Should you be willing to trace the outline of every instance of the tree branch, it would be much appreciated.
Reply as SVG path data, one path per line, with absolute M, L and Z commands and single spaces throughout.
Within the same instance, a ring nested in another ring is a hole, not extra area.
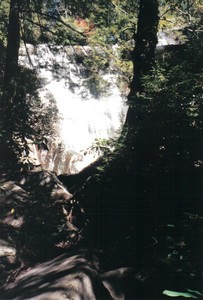
M 84 34 L 71 26 L 65 22 L 60 18 L 58 18 L 52 15 L 40 12 L 36 10 L 29 10 L 30 11 L 29 12 L 33 13 L 35 13 L 48 19 L 51 19 L 56 21 L 62 24 L 66 27 L 70 29 L 74 32 L 84 37 L 85 38 L 86 38 L 85 34 Z M 27 12 L 27 10 L 23 10 L 22 12 L 26 13 Z
M 43 25 L 28 18 L 25 18 L 23 19 L 29 22 L 36 26 L 38 26 L 38 27 L 43 29 L 47 31 L 48 32 L 49 32 L 54 35 L 56 35 L 56 32 L 53 31 L 47 27 Z M 70 40 L 68 41 L 73 41 L 78 43 L 80 40 L 75 38 L 70 35 L 66 33 L 66 37 Z

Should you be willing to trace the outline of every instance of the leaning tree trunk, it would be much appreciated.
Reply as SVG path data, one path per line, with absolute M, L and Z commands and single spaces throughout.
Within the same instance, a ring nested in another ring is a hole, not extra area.
M 1 98 L 1 106 L 0 110 L 1 114 L 1 136 L 0 159 L 1 165 L 6 165 L 13 160 L 10 156 L 16 157 L 12 150 L 12 134 L 13 128 L 12 124 L 14 124 L 13 120 L 14 116 L 13 117 L 11 113 L 12 109 L 15 104 L 14 102 L 16 93 L 17 86 L 18 66 L 18 59 L 20 43 L 20 29 L 19 6 L 19 0 L 10 0 L 10 6 L 9 21 L 7 35 L 7 45 L 5 65 L 4 78 L 3 94 Z

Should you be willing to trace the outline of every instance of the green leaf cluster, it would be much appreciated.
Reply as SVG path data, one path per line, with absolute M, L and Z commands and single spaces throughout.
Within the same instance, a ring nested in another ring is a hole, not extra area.
M 192 299 L 197 299 L 203 296 L 203 294 L 200 292 L 195 290 L 187 289 L 187 291 L 185 292 L 180 292 L 168 290 L 164 290 L 163 292 L 163 296 L 164 295 L 171 297 L 180 297 Z
M 55 134 L 54 129 L 54 125 L 57 120 L 57 110 L 55 100 L 50 97 L 47 98 L 46 103 L 41 100 L 38 93 L 41 83 L 36 74 L 35 71 L 24 68 L 20 68 L 17 83 L 16 95 L 11 103 L 7 105 L 7 110 L 5 113 L 4 122 L 1 126 L 2 138 L 2 142 L 7 143 L 8 147 L 23 164 L 24 167 L 29 167 L 34 163 L 29 160 L 30 143 L 36 144 L 41 142 L 45 142 L 48 135 L 54 137 Z
M 0 21 L 1 19 L 0 26 L 0 44 L 4 44 L 5 47 L 6 41 L 7 29 L 8 23 L 9 7 L 9 1 L 7 0 L 3 1 L 1 1 L 0 6 Z

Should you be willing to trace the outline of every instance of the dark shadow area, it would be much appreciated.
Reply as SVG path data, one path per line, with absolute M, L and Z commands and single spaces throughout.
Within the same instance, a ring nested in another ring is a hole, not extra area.
M 161 72 L 163 78 L 163 84 L 155 72 L 151 77 L 145 79 L 146 93 L 134 99 L 134 103 L 128 113 L 126 127 L 127 135 L 122 149 L 116 153 L 112 159 L 107 157 L 100 164 L 101 168 L 91 167 L 80 174 L 66 177 L 59 177 L 69 188 L 76 186 L 77 182 L 84 188 L 75 196 L 83 207 L 89 220 L 88 239 L 93 247 L 100 247 L 104 250 L 107 266 L 133 266 L 143 288 L 140 295 L 140 299 L 165 299 L 161 292 L 168 290 L 183 292 L 189 290 L 202 291 L 202 252 L 203 217 L 202 194 L 203 179 L 202 132 L 202 93 L 201 72 L 203 63 L 202 56 L 202 44 L 197 42 L 184 45 L 167 47 L 163 53 L 159 52 L 159 64 L 157 72 Z
M 97 299 L 112 299 L 108 290 L 104 287 L 100 278 L 98 266 L 98 259 L 95 253 L 85 250 L 77 250 L 56 258 L 48 262 L 35 267 L 26 274 L 21 276 L 14 284 L 7 287 L 8 291 L 3 295 L 3 299 L 46 299 L 59 299 L 63 297 L 74 299 L 90 299 L 88 300 Z M 12 287 L 11 291 L 8 290 Z

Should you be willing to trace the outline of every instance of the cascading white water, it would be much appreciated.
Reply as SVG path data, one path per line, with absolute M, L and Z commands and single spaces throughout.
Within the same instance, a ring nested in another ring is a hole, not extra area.
M 180 34 L 180 32 L 182 29 L 178 27 L 179 28 L 174 28 L 170 30 L 167 30 L 158 32 L 158 42 L 157 47 L 159 47 L 171 45 L 177 45 L 181 44 L 181 42 L 180 37 L 178 37 Z M 176 37 L 175 31 L 176 32 L 179 32 Z M 182 43 L 184 40 L 182 35 L 182 37 Z
M 87 100 L 82 99 L 81 94 L 74 94 L 66 87 L 63 81 L 58 82 L 52 81 L 46 86 L 56 100 L 59 111 L 62 117 L 61 124 L 61 137 L 67 147 L 77 151 L 90 147 L 94 140 L 97 138 L 107 139 L 115 136 L 121 125 L 123 108 L 124 110 L 124 103 L 116 87 L 112 88 L 112 95 L 98 99 L 91 97 Z
M 116 84 L 116 75 L 109 73 L 101 75 L 109 84 L 108 89 L 105 95 L 95 98 L 86 87 L 87 76 L 84 76 L 84 67 L 81 63 L 76 63 L 77 54 L 85 56 L 92 50 L 88 47 L 53 47 L 43 44 L 35 47 L 27 44 L 26 49 L 22 47 L 20 53 L 20 63 L 25 66 L 37 69 L 39 77 L 41 77 L 44 83 L 43 87 L 40 91 L 40 95 L 43 100 L 47 99 L 47 93 L 54 97 L 60 116 L 58 127 L 58 141 L 51 145 L 52 149 L 44 150 L 37 154 L 39 162 L 47 169 L 56 171 L 58 174 L 65 173 L 74 173 L 79 171 L 97 158 L 99 154 L 93 151 L 86 151 L 93 145 L 95 140 L 113 138 L 118 136 L 126 115 L 127 107 L 125 99 L 121 94 Z M 63 146 L 61 150 L 61 143 Z M 30 64 L 31 60 L 32 66 Z
M 68 47 L 52 46 L 45 44 L 35 46 L 29 45 L 21 47 L 19 61 L 23 66 L 36 69 L 39 77 L 43 80 L 43 87 L 39 92 L 42 99 L 48 105 L 48 101 L 50 95 L 55 99 L 59 114 L 59 120 L 56 132 L 58 136 L 54 142 L 50 142 L 48 149 L 32 149 L 37 160 L 46 169 L 55 171 L 57 174 L 66 173 L 76 173 L 93 161 L 99 156 L 99 153 L 94 151 L 93 147 L 95 140 L 114 138 L 118 136 L 124 122 L 127 111 L 126 99 L 122 96 L 116 84 L 117 75 L 114 74 L 114 70 L 110 68 L 106 73 L 102 72 L 102 78 L 106 80 L 109 84 L 106 89 L 105 95 L 96 98 L 90 92 L 86 84 L 89 78 L 86 74 L 86 69 L 79 59 L 90 56 L 92 49 L 88 46 L 80 47 L 82 46 Z M 173 44 L 178 44 L 181 42 L 174 38 L 173 32 L 159 32 L 158 37 L 159 41 L 157 47 L 162 47 Z M 101 74 L 100 70 L 95 70 L 97 72 Z

